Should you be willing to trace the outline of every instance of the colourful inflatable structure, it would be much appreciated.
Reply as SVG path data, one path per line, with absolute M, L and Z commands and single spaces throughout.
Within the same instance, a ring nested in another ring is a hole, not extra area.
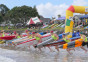
M 72 5 L 66 10 L 66 14 L 65 27 L 65 33 L 69 32 L 71 33 L 67 36 L 70 38 L 72 37 L 72 33 L 73 25 L 74 23 L 72 19 L 73 19 L 72 16 L 73 18 L 73 13 L 77 13 L 88 14 L 88 7 L 84 6 L 76 6 Z

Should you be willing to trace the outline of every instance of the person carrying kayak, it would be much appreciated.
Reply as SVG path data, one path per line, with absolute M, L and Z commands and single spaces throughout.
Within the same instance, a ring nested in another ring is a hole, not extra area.
M 25 32 L 27 33 L 27 37 L 28 39 L 32 39 L 32 35 L 30 31 L 27 31 L 29 32 Z
M 21 40 L 27 40 L 32 39 L 32 35 L 30 31 L 27 31 L 26 34 L 25 38 L 27 35 L 27 38 Z
M 17 38 L 18 33 L 16 31 L 12 31 L 14 32 L 10 33 L 10 36 L 14 36 L 16 37 L 12 40 L 9 40 L 8 42 L 8 46 L 16 45 L 12 43 L 13 40 Z
M 16 38 L 21 38 L 21 34 L 19 32 L 16 36 Z
M 24 37 L 28 35 L 26 34 L 30 31 L 26 30 L 22 33 L 22 37 Z
M 27 40 L 34 38 L 33 37 L 31 32 L 29 31 L 27 34 Z M 29 47 L 30 49 L 30 44 Z
M 42 42 L 42 38 L 40 34 L 38 33 L 32 32 L 33 37 L 32 35 L 32 37 L 36 39 L 36 43 L 35 41 L 33 47 L 34 45 L 34 47 L 40 43 Z M 38 49 L 41 51 L 41 48 Z
M 67 43 L 69 43 L 71 40 L 69 38 L 65 37 L 65 34 L 63 34 L 63 40 Z M 73 48 L 68 48 L 66 49 L 69 54 L 71 54 L 70 51 L 71 50 L 76 50 Z
M 0 38 L 1 37 L 7 36 L 5 34 L 5 31 L 3 30 L 1 30 L 0 34 Z M 0 44 L 6 43 L 6 41 L 2 39 L 0 39 Z
M 3 29 L 1 32 L 1 37 L 4 37 L 5 35 L 5 31 Z
M 15 40 L 11 41 L 14 43 L 15 42 L 21 42 L 26 41 L 32 38 L 32 35 L 31 37 L 28 31 L 27 34 L 25 37 L 22 37 L 22 35 L 18 34 L 16 36 L 17 39 L 20 39 L 16 41 Z
M 54 31 L 50 31 L 51 35 L 51 37 L 55 40 L 53 41 L 58 41 L 59 39 L 58 35 L 54 33 L 52 32 Z M 58 52 L 59 50 L 58 46 L 55 46 L 55 48 Z
M 17 35 L 17 32 L 15 31 L 13 31 L 13 35 Z
M 83 46 L 87 45 L 87 49 L 88 47 L 88 41 L 86 36 L 84 35 L 82 34 L 84 33 L 80 33 L 80 36 L 82 40 L 83 38 L 82 46 L 80 46 L 82 50 L 83 49 L 85 52 L 86 54 L 87 51 Z

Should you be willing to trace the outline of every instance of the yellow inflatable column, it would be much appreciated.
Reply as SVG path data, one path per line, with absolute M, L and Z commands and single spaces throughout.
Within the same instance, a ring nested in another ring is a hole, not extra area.
M 73 15 L 74 10 L 73 6 L 71 6 L 66 10 L 66 14 L 65 27 L 65 33 L 70 32 L 70 35 L 69 33 L 68 38 L 72 37 L 72 35 L 73 23 L 74 23 L 72 19 L 71 21 L 70 18 L 74 16 Z

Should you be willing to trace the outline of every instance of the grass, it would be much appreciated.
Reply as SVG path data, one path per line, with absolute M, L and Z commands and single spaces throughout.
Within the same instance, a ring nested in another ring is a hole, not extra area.
M 19 29 L 12 27 L 12 29 L 8 29 L 8 26 L 4 27 L 0 27 L 0 30 L 4 30 L 11 31 L 17 30 L 15 31 L 24 31 L 28 28 L 19 28 Z M 40 29 L 41 31 L 45 31 L 58 30 L 63 30 L 65 29 L 60 27 L 56 27 L 54 28 L 44 28 Z M 85 29 L 83 28 L 79 28 L 81 29 L 75 28 L 72 29 L 77 31 L 78 30 L 84 31 L 83 30 Z M 40 30 L 38 29 L 31 29 L 31 31 L 38 31 Z
M 0 30 L 26 30 L 28 28 L 22 28 L 16 29 L 18 28 L 11 27 L 11 29 L 8 29 L 8 26 L 2 27 L 0 25 Z
M 40 29 L 41 32 L 42 31 L 47 31 L 56 30 L 60 30 L 64 28 L 58 27 L 55 28 L 44 28 Z M 30 31 L 38 31 L 39 29 L 33 29 Z

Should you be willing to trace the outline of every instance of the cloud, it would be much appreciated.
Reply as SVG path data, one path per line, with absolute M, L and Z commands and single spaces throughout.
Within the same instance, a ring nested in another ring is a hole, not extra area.
M 54 5 L 50 3 L 46 3 L 45 5 L 43 4 L 38 5 L 37 8 L 38 11 L 40 15 L 43 15 L 45 17 L 50 17 L 55 16 L 56 18 L 58 14 L 63 15 L 61 16 L 65 16 L 65 12 L 68 7 L 68 5 L 64 4 L 58 5 Z
M 88 2 L 84 0 L 73 0 L 73 5 L 82 6 L 88 5 L 87 4 Z M 84 14 L 76 13 L 73 15 L 82 15 Z
M 86 0 L 73 0 L 73 5 L 75 5 L 82 6 L 87 5 L 88 2 L 84 1 Z
M 56 18 L 59 13 L 61 16 L 65 16 L 66 14 L 66 10 L 70 5 L 65 4 L 65 3 L 58 5 L 52 5 L 54 4 L 47 2 L 49 3 L 37 5 L 37 9 L 39 14 L 45 17 L 50 17 L 55 16 Z M 75 5 L 77 5 L 82 6 L 87 5 L 88 1 L 87 3 L 85 0 L 71 0 L 74 2 L 70 4 Z

